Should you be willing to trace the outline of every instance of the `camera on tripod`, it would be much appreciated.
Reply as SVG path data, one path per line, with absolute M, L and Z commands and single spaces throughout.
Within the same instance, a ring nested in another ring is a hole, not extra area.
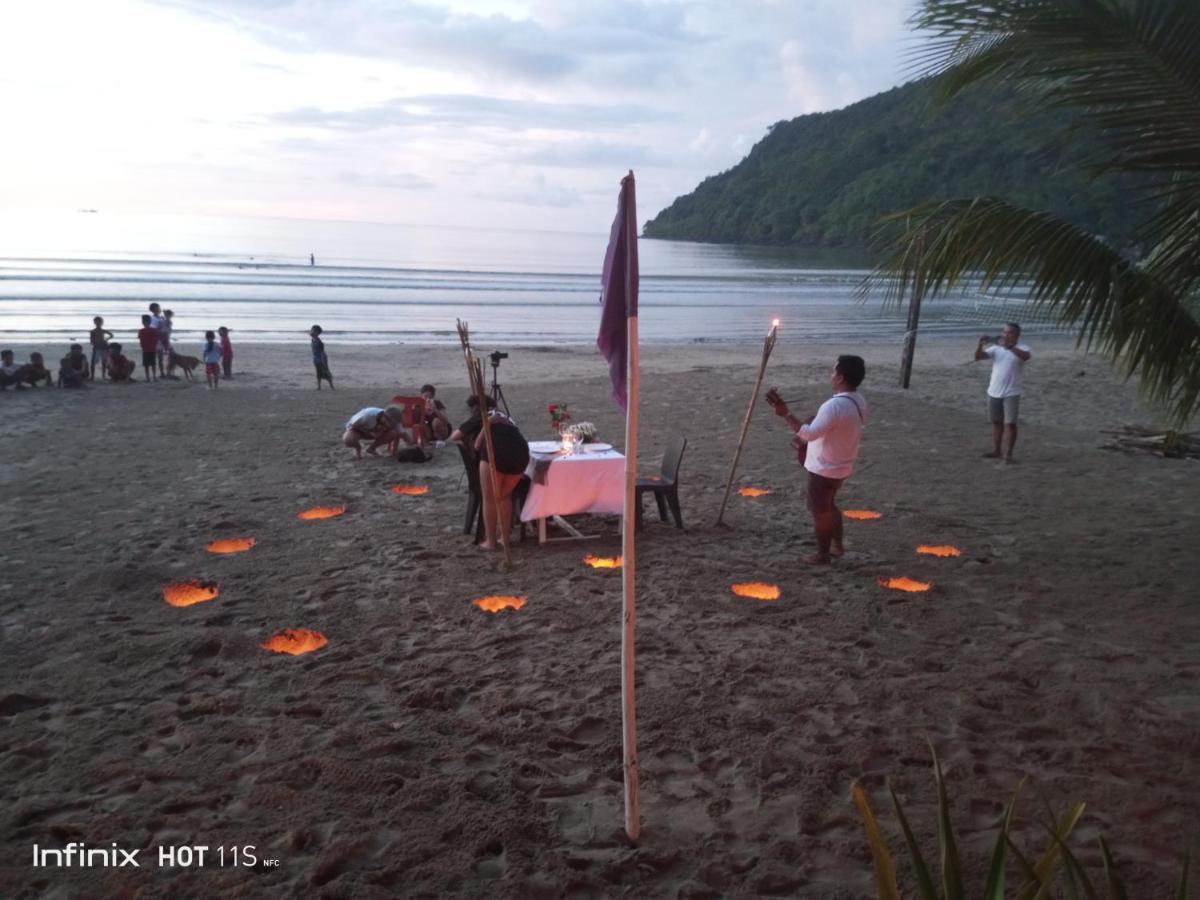
M 493 367 L 498 367 L 501 360 L 509 358 L 509 354 L 505 352 L 493 351 L 489 356 L 489 358 Z

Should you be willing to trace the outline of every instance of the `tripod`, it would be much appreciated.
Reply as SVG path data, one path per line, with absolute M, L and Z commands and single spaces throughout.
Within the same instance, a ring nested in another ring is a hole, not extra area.
M 490 361 L 493 371 L 493 375 L 490 392 L 490 397 L 496 409 L 503 408 L 504 413 L 512 418 L 501 386 L 498 381 L 498 369 L 500 361 L 498 357 L 492 356 Z

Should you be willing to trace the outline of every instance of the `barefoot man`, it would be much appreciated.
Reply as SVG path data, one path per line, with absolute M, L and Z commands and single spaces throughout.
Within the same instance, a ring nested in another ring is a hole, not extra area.
M 1002 439 L 1007 434 L 1007 448 L 1003 457 L 1006 463 L 1013 463 L 1013 453 L 1018 433 L 1017 422 L 1020 397 L 1022 392 L 1022 367 L 1032 357 L 1029 347 L 1019 341 L 1021 330 L 1019 324 L 1012 322 L 1005 324 L 999 343 L 984 347 L 993 339 L 986 335 L 980 337 L 974 355 L 975 360 L 992 359 L 992 369 L 988 392 L 989 417 L 992 424 L 993 451 L 983 454 L 987 458 L 1001 459 Z
M 838 358 L 831 375 L 832 397 L 823 403 L 810 423 L 802 423 L 792 415 L 785 402 L 772 390 L 767 397 L 777 415 L 781 416 L 796 434 L 795 439 L 808 445 L 803 464 L 808 472 L 807 503 L 814 519 L 818 552 L 803 561 L 810 564 L 828 564 L 834 556 L 842 556 L 844 552 L 842 516 L 834 501 L 841 484 L 850 476 L 857 455 L 867 412 L 866 400 L 857 390 L 865 376 L 865 362 L 860 356 L 843 355 Z

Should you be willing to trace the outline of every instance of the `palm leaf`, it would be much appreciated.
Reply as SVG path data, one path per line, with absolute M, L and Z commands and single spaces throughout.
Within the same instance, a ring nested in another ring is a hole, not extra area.
M 935 749 L 930 743 L 930 749 L 933 756 L 936 787 L 937 791 L 938 829 L 943 893 L 946 900 L 964 900 L 964 893 L 959 855 L 951 821 L 949 815 L 949 803 L 942 771 Z
M 851 790 L 853 800 L 863 818 L 874 865 L 876 884 L 880 900 L 901 900 L 896 877 L 895 867 L 877 820 L 866 796 L 859 784 L 854 783 Z
M 908 820 L 897 796 L 889 783 L 889 791 L 909 851 L 921 896 L 925 900 L 937 900 L 938 896 L 934 883 Z
M 1116 152 L 1112 165 L 1127 171 L 1200 171 L 1200 18 L 1200 5 L 1193 0 L 1078 0 L 923 0 L 910 22 L 931 37 L 913 58 L 924 74 L 943 74 L 942 95 L 948 98 L 980 79 L 1010 80 L 1037 94 L 1040 105 L 1073 108 L 1084 122 L 1099 129 Z
M 983 900 L 1004 900 L 1005 890 L 1005 875 L 1006 853 L 1009 843 L 1009 837 L 1017 800 L 1024 780 L 1021 781 L 1007 805 L 993 852 L 983 895 Z
M 912 222 L 903 235 L 891 241 L 886 260 L 860 285 L 863 292 L 882 284 L 887 302 L 899 302 L 919 283 L 929 298 L 936 297 L 976 278 L 983 289 L 1028 294 L 1037 308 L 1049 308 L 1061 322 L 1077 327 L 1080 346 L 1097 347 L 1122 361 L 1126 375 L 1140 374 L 1143 391 L 1182 423 L 1200 406 L 1200 324 L 1185 300 L 1169 285 L 1162 283 L 1151 268 L 1133 265 L 1101 240 L 1051 214 L 1024 209 L 989 197 L 925 205 L 890 218 L 911 217 Z
M 1109 900 L 1128 900 L 1128 897 L 1106 843 L 1102 837 L 1099 840 L 1106 880 L 1107 892 Z
M 1180 878 L 1180 881 L 1176 896 L 1176 900 L 1187 900 L 1188 890 L 1188 882 L 1190 866 L 1190 847 L 1185 850 L 1184 860 Z

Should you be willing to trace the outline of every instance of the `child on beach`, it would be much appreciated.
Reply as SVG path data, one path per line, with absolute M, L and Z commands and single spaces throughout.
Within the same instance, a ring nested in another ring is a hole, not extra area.
M 205 366 L 206 382 L 209 388 L 214 390 L 218 388 L 220 376 L 221 349 L 216 340 L 216 335 L 213 331 L 209 330 L 205 332 L 206 343 L 202 352 L 202 356 Z
M 323 342 L 319 337 L 323 330 L 320 325 L 313 325 L 310 331 L 313 362 L 316 370 L 317 387 L 320 391 L 322 379 L 327 380 L 332 391 L 334 388 L 333 379 L 328 365 L 328 361 Z
M 142 361 L 145 374 L 145 381 L 157 380 L 155 373 L 156 358 L 161 364 L 161 359 L 158 355 L 159 341 L 159 330 L 152 325 L 152 315 L 142 315 L 141 319 L 143 327 L 138 331 L 137 335 L 142 352 Z M 152 303 L 152 307 L 158 305 Z
M 18 378 L 23 382 L 31 386 L 37 386 L 39 382 L 44 381 L 47 386 L 51 386 L 53 382 L 53 377 L 45 365 L 43 355 L 39 352 L 31 352 L 30 361 L 18 369 Z
M 90 333 L 91 352 L 90 377 L 94 382 L 96 365 L 99 359 L 103 376 L 106 377 L 108 373 L 108 340 L 114 336 L 112 332 L 103 328 L 104 321 L 102 317 L 96 316 L 93 320 L 95 326 Z
M 232 371 L 233 349 L 229 337 L 229 329 L 224 326 L 220 326 L 217 332 L 220 338 L 220 353 L 223 372 L 223 377 L 229 380 L 232 376 Z
M 23 388 L 20 376 L 21 367 L 15 364 L 13 350 L 6 349 L 0 352 L 0 390 L 6 390 L 10 384 L 19 389 Z
M 62 358 L 58 377 L 58 388 L 82 388 L 86 386 L 90 371 L 88 360 L 80 343 L 71 344 L 68 355 Z
M 122 354 L 122 344 L 114 342 L 108 345 L 108 376 L 112 382 L 132 382 L 132 376 L 136 368 L 135 363 Z
M 169 325 L 166 318 L 162 314 L 160 304 L 152 301 L 149 305 L 150 317 L 150 325 L 155 329 L 157 343 L 156 352 L 158 375 L 165 375 L 164 362 L 169 349 Z

